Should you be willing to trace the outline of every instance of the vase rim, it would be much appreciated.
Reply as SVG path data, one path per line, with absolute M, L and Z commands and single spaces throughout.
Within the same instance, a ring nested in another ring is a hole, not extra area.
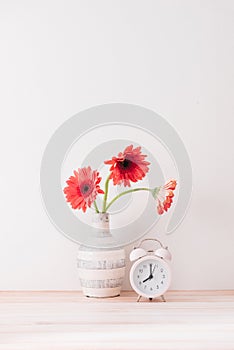
M 99 212 L 100 213 L 94 212 L 93 215 L 101 216 L 106 215 L 108 215 L 109 217 L 110 213 L 108 212 L 103 212 L 105 213 Z

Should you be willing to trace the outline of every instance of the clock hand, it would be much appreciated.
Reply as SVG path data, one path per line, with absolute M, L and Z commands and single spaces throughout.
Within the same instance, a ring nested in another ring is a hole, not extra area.
M 150 273 L 149 277 L 142 281 L 144 283 L 147 281 L 152 279 L 153 278 L 153 274 L 156 267 L 156 263 L 153 269 L 152 271 L 152 264 L 150 264 Z
M 154 267 L 152 271 L 152 263 L 151 266 L 151 272 L 149 277 L 150 281 L 153 277 L 153 274 L 155 270 L 156 266 L 156 265 L 155 263 Z
M 154 272 L 156 267 L 156 264 L 155 264 L 152 272 L 151 274 L 152 276 Z
M 141 282 L 144 283 L 150 279 L 150 277 L 147 278 L 143 281 Z
M 142 281 L 143 283 L 147 281 L 148 280 L 149 280 L 153 277 L 152 274 L 152 264 L 149 264 L 150 268 L 150 273 L 149 277 Z

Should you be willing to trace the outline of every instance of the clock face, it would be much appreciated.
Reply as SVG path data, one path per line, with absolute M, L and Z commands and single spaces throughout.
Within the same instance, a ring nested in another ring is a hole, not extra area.
M 164 294 L 169 287 L 171 278 L 170 267 L 166 262 L 159 258 L 153 256 L 151 257 L 147 256 L 142 258 L 134 263 L 131 269 L 130 276 L 130 281 L 133 288 L 138 294 L 147 297 L 156 297 Z

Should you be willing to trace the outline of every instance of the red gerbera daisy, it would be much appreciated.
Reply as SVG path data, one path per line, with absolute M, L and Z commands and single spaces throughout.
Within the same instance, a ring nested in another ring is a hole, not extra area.
M 141 147 L 136 147 L 134 150 L 133 145 L 129 145 L 131 146 L 126 147 L 123 153 L 119 153 L 117 157 L 112 157 L 112 159 L 104 162 L 106 164 L 111 164 L 110 170 L 111 172 L 110 179 L 113 179 L 113 184 L 115 185 L 123 183 L 125 187 L 126 186 L 130 186 L 130 181 L 135 182 L 142 179 L 146 174 L 149 170 L 148 165 L 151 164 L 144 159 L 148 156 L 141 154 Z
M 74 176 L 71 176 L 66 182 L 68 186 L 64 188 L 64 192 L 66 196 L 66 200 L 70 203 L 73 209 L 82 209 L 84 213 L 88 207 L 90 207 L 95 200 L 99 192 L 100 193 L 105 193 L 100 188 L 99 184 L 101 180 L 101 177 L 99 177 L 99 173 L 95 170 L 93 171 L 90 167 L 86 167 L 78 169 L 78 171 L 74 171 Z
M 163 186 L 159 187 L 155 192 L 154 194 L 153 194 L 157 201 L 157 210 L 159 215 L 161 215 L 170 208 L 171 205 L 173 201 L 172 198 L 174 197 L 174 193 L 172 192 L 175 190 L 177 183 L 175 179 L 171 180 Z

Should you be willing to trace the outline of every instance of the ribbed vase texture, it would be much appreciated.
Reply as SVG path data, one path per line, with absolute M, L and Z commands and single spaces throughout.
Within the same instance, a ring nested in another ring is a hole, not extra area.
M 112 297 L 120 295 L 120 293 L 125 274 L 125 251 L 121 248 L 92 248 L 81 246 L 78 252 L 78 267 L 79 277 L 82 289 L 84 295 L 91 297 Z M 94 214 L 93 225 L 96 231 L 97 236 L 102 239 L 109 240 L 112 238 L 109 228 L 109 213 L 101 213 L 99 214 Z

